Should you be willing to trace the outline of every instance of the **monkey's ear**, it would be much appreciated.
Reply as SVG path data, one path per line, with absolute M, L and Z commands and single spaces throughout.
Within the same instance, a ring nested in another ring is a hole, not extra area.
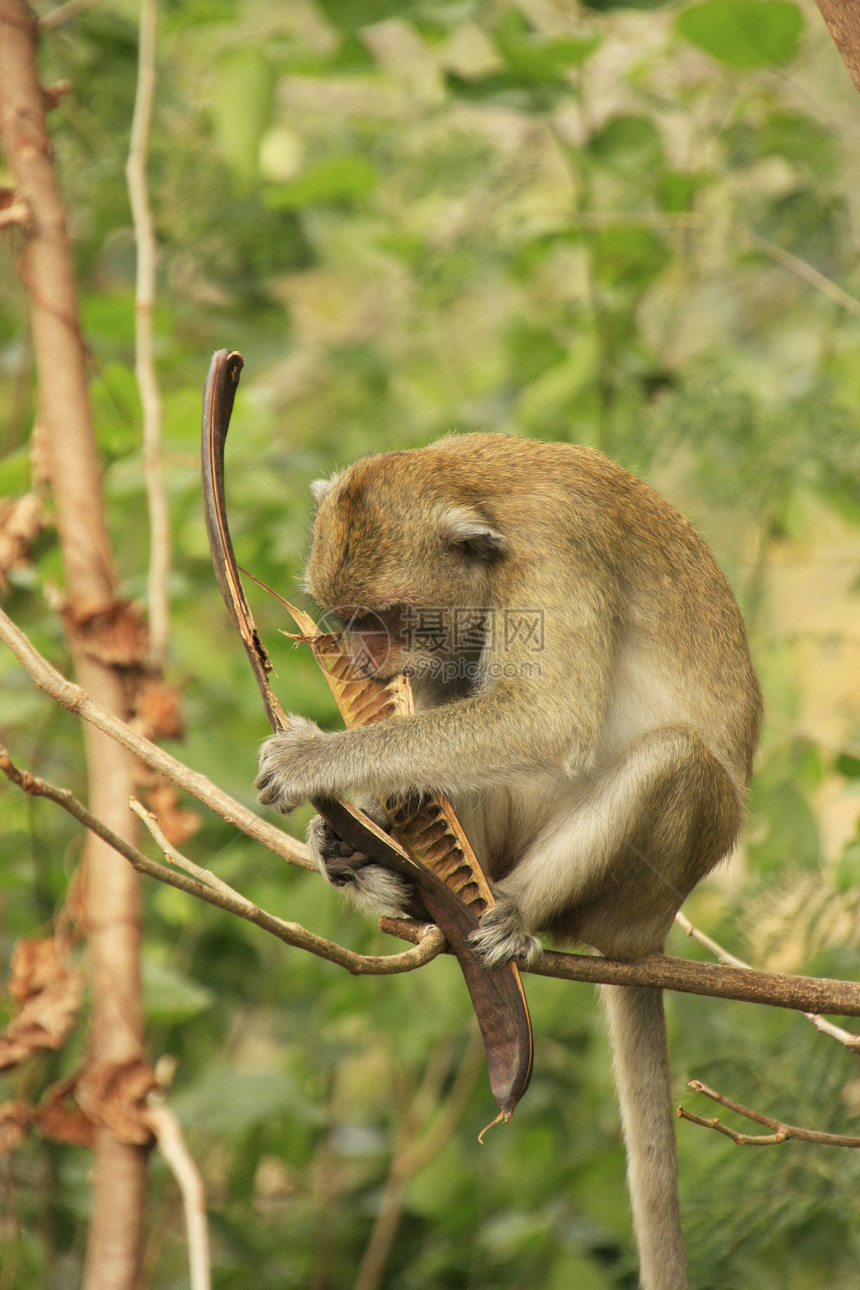
M 464 507 L 451 507 L 440 517 L 439 530 L 444 540 L 467 557 L 486 563 L 492 563 L 503 557 L 507 549 L 506 539 L 480 515 Z
M 310 486 L 310 491 L 317 506 L 319 506 L 332 487 L 333 479 L 319 479 L 312 482 Z

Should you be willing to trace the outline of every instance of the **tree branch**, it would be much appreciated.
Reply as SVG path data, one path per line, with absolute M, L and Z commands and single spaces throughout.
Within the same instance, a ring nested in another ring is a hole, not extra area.
M 689 1082 L 689 1087 L 744 1117 L 772 1129 L 773 1133 L 765 1135 L 750 1135 L 738 1133 L 716 1118 L 704 1119 L 678 1106 L 676 1113 L 677 1117 L 716 1131 L 731 1138 L 737 1145 L 763 1146 L 778 1145 L 787 1140 L 797 1140 L 852 1149 L 860 1148 L 860 1138 L 808 1129 L 788 1124 L 777 1119 L 763 1115 L 717 1092 L 697 1079 Z
M 64 620 L 77 678 L 103 710 L 121 715 L 127 708 L 120 674 L 99 638 L 116 628 L 130 654 L 137 643 L 119 598 L 101 488 L 101 470 L 92 423 L 74 269 L 63 201 L 54 167 L 52 146 L 45 122 L 45 100 L 38 79 L 35 24 L 25 0 L 0 0 L 0 134 L 9 168 L 30 216 L 18 264 L 28 293 L 32 337 L 39 388 L 40 419 L 45 431 L 65 580 Z M 93 1004 L 89 1036 L 89 1054 L 96 1065 L 133 1066 L 143 1058 L 143 1023 L 139 959 L 141 923 L 139 879 L 104 842 L 90 834 L 84 856 L 83 906 L 92 976 Z M 128 1290 L 138 1283 L 143 1232 L 146 1147 L 123 1141 L 107 1123 L 97 1128 L 93 1194 L 84 1279 L 87 1290 Z M 90 801 L 95 811 L 121 835 L 136 836 L 136 824 L 125 809 L 135 773 L 132 759 L 91 726 L 83 730 Z
M 28 794 L 52 800 L 126 859 L 138 872 L 250 922 L 283 942 L 333 962 L 354 974 L 388 975 L 413 970 L 432 960 L 444 949 L 445 941 L 438 929 L 429 924 L 418 924 L 417 950 L 382 956 L 361 955 L 316 935 L 298 924 L 286 921 L 260 908 L 213 874 L 180 855 L 164 838 L 153 816 L 132 799 L 132 807 L 151 831 L 169 859 L 184 871 L 184 876 L 149 858 L 118 835 L 77 800 L 72 793 L 16 767 L 5 748 L 0 744 L 0 769 L 12 783 Z
M 177 1117 L 166 1105 L 150 1103 L 144 1117 L 155 1136 L 160 1150 L 179 1187 L 185 1215 L 189 1256 L 190 1290 L 211 1290 L 211 1269 L 204 1183 L 196 1163 L 188 1149 Z
M 675 917 L 675 922 L 685 931 L 687 935 L 709 950 L 720 962 L 746 970 L 750 965 L 728 952 L 714 940 L 699 930 L 679 911 Z M 818 1013 L 805 1011 L 804 1016 L 820 1032 L 835 1040 L 850 1050 L 860 1051 L 860 1035 L 856 1035 L 828 1021 Z
M 613 961 L 599 956 L 545 951 L 529 971 L 544 976 L 601 984 L 640 985 L 780 1007 L 799 1011 L 860 1017 L 860 985 L 854 982 L 784 975 L 762 971 L 695 962 L 658 954 L 633 962 Z M 304 849 L 287 835 L 265 823 L 202 776 L 184 766 L 94 703 L 81 688 L 67 681 L 39 653 L 0 608 L 0 638 L 6 642 L 44 692 L 128 747 L 147 764 L 287 861 L 313 868 Z M 396 934 L 413 941 L 419 939 L 415 923 L 396 923 Z M 386 930 L 394 930 L 395 923 L 386 923 Z
M 137 87 L 126 174 L 133 221 L 137 258 L 135 310 L 135 371 L 143 412 L 143 466 L 150 525 L 150 558 L 147 588 L 150 663 L 159 668 L 163 663 L 169 627 L 167 586 L 170 560 L 169 518 L 161 461 L 162 404 L 155 369 L 153 342 L 153 317 L 156 277 L 156 242 L 148 194 L 146 168 L 148 141 L 156 82 L 155 61 L 157 0 L 142 0 L 140 13 Z
M 146 765 L 192 796 L 250 837 L 288 862 L 307 869 L 315 868 L 302 844 L 260 817 L 219 788 L 200 773 L 192 770 L 141 735 L 124 722 L 90 698 L 82 688 L 69 681 L 41 656 L 26 636 L 0 607 L 0 636 L 42 690 L 67 710 L 78 715 L 135 755 Z M 123 810 L 131 793 L 126 793 L 122 803 Z

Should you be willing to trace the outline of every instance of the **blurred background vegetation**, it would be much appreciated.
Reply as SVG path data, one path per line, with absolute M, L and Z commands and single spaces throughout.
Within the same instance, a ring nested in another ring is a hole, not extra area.
M 181 689 L 188 734 L 175 753 L 251 805 L 257 745 L 268 731 L 252 678 L 213 581 L 201 514 L 197 460 L 200 390 L 212 350 L 228 345 L 247 358 L 227 458 L 230 519 L 241 565 L 294 598 L 308 535 L 308 482 L 368 451 L 423 444 L 444 433 L 485 429 L 595 444 L 650 480 L 690 516 L 716 551 L 744 606 L 768 712 L 744 851 L 689 902 L 689 916 L 757 966 L 851 977 L 860 971 L 860 727 L 858 350 L 860 103 L 812 0 L 706 0 L 702 4 L 553 0 L 164 0 L 160 14 L 158 95 L 149 171 L 160 249 L 158 330 L 173 544 L 171 678 Z M 528 979 L 537 1043 L 534 1081 L 512 1124 L 477 1146 L 476 1133 L 494 1112 L 458 972 L 445 960 L 409 977 L 353 979 L 173 890 L 148 885 L 145 961 L 151 1056 L 176 1059 L 172 1098 L 209 1185 L 217 1288 L 351 1287 L 363 1258 L 363 1288 L 602 1290 L 636 1286 L 618 1123 L 598 1006 L 591 987 Z M 137 12 L 132 0 L 106 0 L 44 35 L 43 83 L 67 77 L 73 87 L 51 118 L 75 246 L 109 512 L 127 594 L 144 596 L 148 541 L 133 353 L 135 255 L 124 177 L 136 73 Z M 685 1123 L 678 1133 L 692 1284 L 699 1289 L 856 1287 L 860 1164 L 854 1153 L 794 1144 L 756 1153 Z M 691 1076 L 787 1121 L 856 1133 L 860 1094 L 855 1057 L 791 1014 L 675 995 L 667 1005 L 679 1101 Z M 90 1156 L 82 1150 L 34 1142 L 4 1161 L 3 1288 L 72 1287 L 79 1280 Z M 3 949 L 48 927 L 81 852 L 81 831 L 56 808 L 1 788 Z M 206 816 L 185 850 L 265 907 L 366 952 L 397 949 L 312 875 L 292 870 Z M 30 482 L 29 437 L 36 413 L 25 296 L 9 254 L 0 263 L 1 494 L 24 492 Z M 4 737 L 22 765 L 82 792 L 79 730 L 1 655 Z M 60 667 L 67 663 L 53 597 L 61 567 L 50 528 L 7 587 L 7 608 Z M 277 636 L 285 615 L 252 587 L 255 613 L 277 664 L 281 701 L 325 723 L 337 718 L 313 662 Z M 146 1285 L 186 1285 L 184 1236 L 173 1183 L 154 1158 Z M 1 1096 L 38 1092 L 77 1061 L 74 1045 L 6 1079 Z M 465 1087 L 464 1113 L 443 1119 Z M 679 934 L 669 948 L 697 953 Z

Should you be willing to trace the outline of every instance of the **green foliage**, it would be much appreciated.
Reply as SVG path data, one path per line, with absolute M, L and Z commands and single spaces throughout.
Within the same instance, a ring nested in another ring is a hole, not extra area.
M 215 589 L 201 515 L 197 462 L 200 390 L 212 349 L 233 346 L 247 358 L 227 451 L 228 510 L 241 565 L 297 601 L 310 520 L 308 484 L 364 452 L 422 444 L 449 430 L 494 430 L 593 443 L 644 474 L 685 510 L 715 548 L 743 604 L 768 708 L 742 865 L 694 894 L 691 917 L 761 966 L 857 976 L 860 848 L 844 807 L 857 802 L 856 561 L 860 466 L 857 243 L 849 217 L 858 175 L 857 102 L 814 11 L 773 0 L 713 0 L 681 11 L 657 4 L 479 4 L 469 0 L 330 0 L 301 4 L 165 3 L 160 16 L 158 90 L 148 173 L 160 248 L 156 328 L 172 538 L 170 679 L 180 688 L 188 735 L 170 750 L 251 805 L 255 755 L 267 729 L 246 661 Z M 150 1056 L 176 1059 L 172 1097 L 208 1183 L 218 1288 L 349 1287 L 379 1212 L 398 1134 L 433 1061 L 443 1105 L 466 1053 L 470 1007 L 455 967 L 445 960 L 409 977 L 354 979 L 182 894 L 147 885 L 145 976 Z M 538 1043 L 534 1081 L 512 1124 L 475 1143 L 493 1108 L 481 1068 L 459 1123 L 403 1191 L 401 1216 L 379 1288 L 634 1287 L 636 1274 L 606 1043 L 590 989 L 537 979 L 527 981 Z M 123 176 L 137 68 L 134 10 L 108 1 L 42 38 L 43 83 L 73 82 L 51 121 L 74 242 L 106 501 L 125 593 L 145 596 L 148 528 L 134 371 L 134 247 Z M 856 1281 L 855 1154 L 793 1144 L 754 1153 L 685 1123 L 678 1129 L 694 1286 L 850 1287 Z M 675 997 L 669 1007 L 679 1100 L 690 1076 L 787 1120 L 854 1132 L 859 1104 L 850 1055 L 778 1011 Z M 9 1160 L 5 1191 L 16 1288 L 48 1290 L 79 1281 L 89 1182 L 86 1152 L 32 1141 Z M 81 830 L 57 808 L 1 788 L 3 949 L 51 925 L 82 850 Z M 351 912 L 315 875 L 292 871 L 207 815 L 184 849 L 263 906 L 366 953 L 400 948 Z M 0 494 L 15 497 L 32 483 L 27 440 L 36 405 L 25 298 L 10 259 L 0 267 Z M 78 727 L 0 655 L 4 737 L 21 765 L 86 794 Z M 10 577 L 5 606 L 60 669 L 68 666 L 54 604 L 63 571 L 50 527 Z M 275 601 L 248 585 L 285 705 L 332 725 L 335 706 L 312 658 L 279 635 L 286 617 Z M 187 1282 L 183 1228 L 170 1178 L 153 1164 L 148 1275 L 153 1287 Z M 79 1059 L 83 1029 L 66 1052 L 4 1077 L 3 1097 L 37 1097 Z M 285 825 L 300 835 L 307 810 Z
M 246 46 L 226 50 L 218 60 L 211 104 L 214 143 L 240 179 L 248 182 L 256 176 L 258 152 L 263 133 L 271 118 L 276 80 L 276 70 L 260 46 Z
M 376 172 L 367 159 L 359 155 L 344 155 L 327 157 L 306 168 L 299 179 L 276 187 L 271 187 L 266 194 L 266 205 L 273 210 L 289 210 L 318 204 L 341 203 L 367 196 L 376 185 Z
M 795 54 L 802 28 L 801 14 L 796 5 L 786 0 L 707 0 L 688 9 L 678 19 L 678 32 L 722 62 L 736 68 L 747 69 L 785 63 Z

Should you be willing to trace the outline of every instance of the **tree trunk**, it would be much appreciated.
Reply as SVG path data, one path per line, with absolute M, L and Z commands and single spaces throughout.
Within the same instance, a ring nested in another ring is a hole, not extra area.
M 98 626 L 122 618 L 104 512 L 98 459 L 91 419 L 72 259 L 63 205 L 54 170 L 35 58 L 35 24 L 23 0 L 0 0 L 0 133 L 9 166 L 30 213 L 19 268 L 30 297 L 32 335 L 39 383 L 40 416 L 46 432 L 66 584 L 66 625 L 78 682 L 103 706 L 120 715 L 127 715 L 121 679 L 99 647 Z M 88 1059 L 93 1068 L 137 1063 L 142 1059 L 143 1036 L 139 970 L 140 892 L 138 875 L 104 843 L 90 836 L 85 855 L 84 905 L 92 971 L 93 1010 Z M 133 1290 L 138 1280 L 143 1222 L 146 1148 L 122 1142 L 103 1126 L 97 1136 L 92 1222 L 87 1257 L 86 1290 Z M 137 824 L 126 806 L 133 787 L 133 760 L 106 737 L 88 725 L 83 731 L 91 810 L 122 836 L 134 842 Z

